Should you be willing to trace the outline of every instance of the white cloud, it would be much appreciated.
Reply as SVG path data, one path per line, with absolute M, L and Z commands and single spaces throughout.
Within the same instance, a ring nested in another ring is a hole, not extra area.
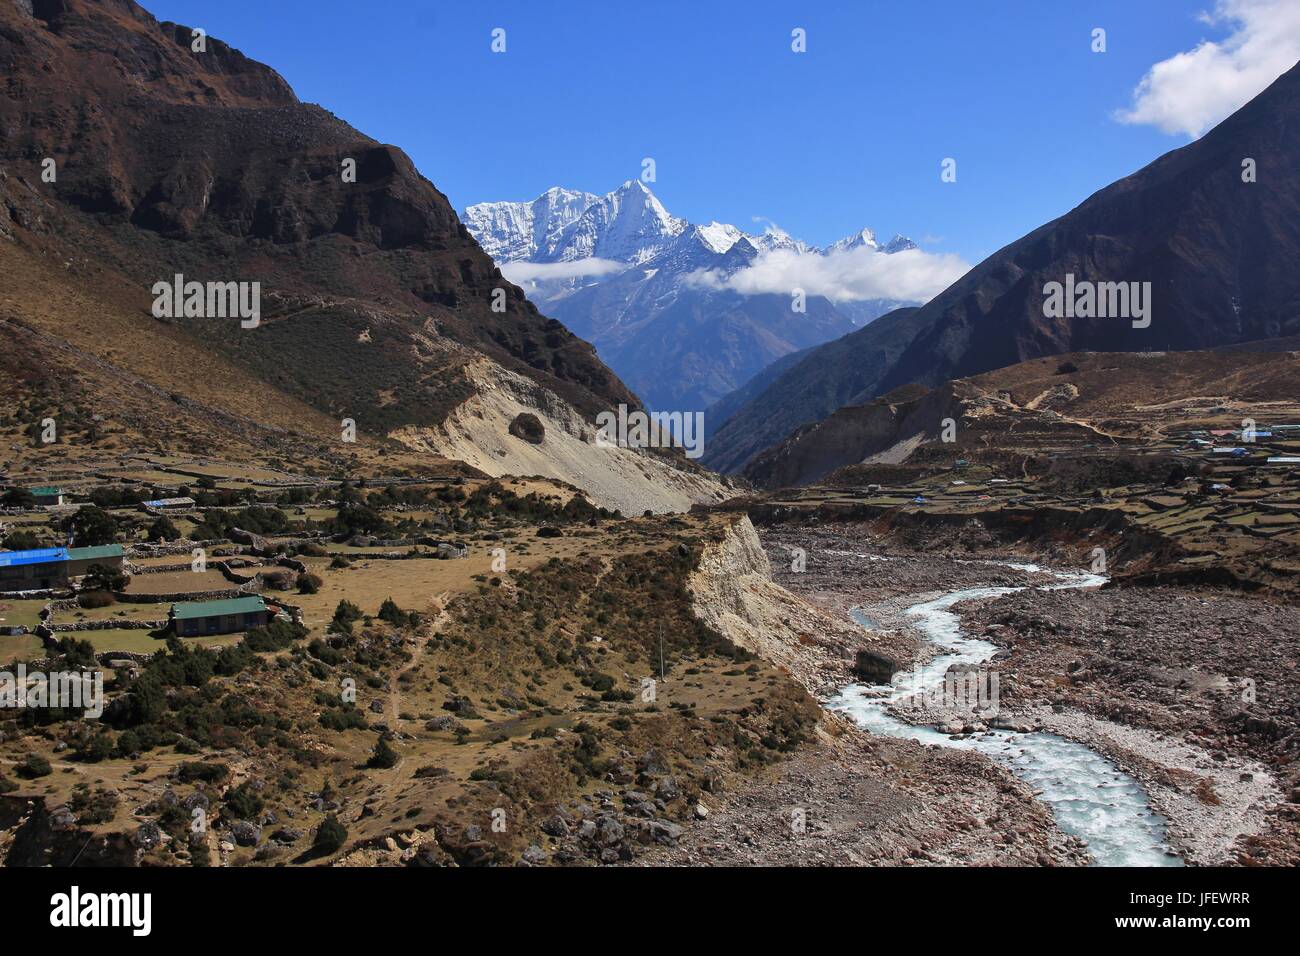
M 523 261 L 510 262 L 501 266 L 502 275 L 511 282 L 521 286 L 537 281 L 543 282 L 605 275 L 625 269 L 625 265 L 616 261 L 590 257 L 577 260 L 553 263 L 535 263 Z
M 749 265 L 726 277 L 714 270 L 695 272 L 690 278 L 695 284 L 717 289 L 725 288 L 744 294 L 778 293 L 788 295 L 795 289 L 802 289 L 809 295 L 820 295 L 835 301 L 886 299 L 914 302 L 928 301 L 969 270 L 969 265 L 956 254 L 930 254 L 916 248 L 887 254 L 863 247 L 826 254 L 780 249 L 761 254 Z
M 1218 0 L 1214 10 L 1200 15 L 1203 23 L 1228 27 L 1232 32 L 1220 42 L 1202 41 L 1194 49 L 1177 54 L 1154 65 L 1135 89 L 1133 107 L 1116 113 L 1119 122 L 1152 125 L 1167 133 L 1183 133 L 1195 139 L 1246 103 L 1300 60 L 1300 3 L 1295 0 Z

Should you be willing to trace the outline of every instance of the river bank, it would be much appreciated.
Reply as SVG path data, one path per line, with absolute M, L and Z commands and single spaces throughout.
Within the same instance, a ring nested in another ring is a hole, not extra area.
M 760 777 L 708 798 L 706 818 L 689 827 L 676 847 L 652 850 L 635 865 L 808 866 L 1082 866 L 1088 861 L 1081 842 L 1062 831 L 1029 786 L 1002 767 L 979 755 L 866 734 L 839 715 L 828 714 L 825 725 L 831 730 Z
M 1005 829 L 975 814 L 935 822 L 928 845 L 914 839 L 916 815 L 972 799 L 972 781 L 992 772 L 1005 805 L 1008 792 L 1035 790 L 987 756 L 872 735 L 850 726 L 774 769 L 768 778 L 721 798 L 668 862 L 717 862 L 721 864 L 888 864 L 892 862 L 987 862 L 991 864 L 1078 864 L 1088 858 L 1038 799 L 1029 804 L 1041 813 L 1020 813 L 1042 854 L 1010 853 L 990 839 Z M 1200 738 L 1124 720 L 1123 715 L 1080 713 L 1056 692 L 1071 671 L 1047 660 L 1061 646 L 1012 638 L 1010 624 L 982 617 L 1011 601 L 1028 608 L 1070 603 L 1086 616 L 1092 599 L 1126 592 L 1023 591 L 959 605 L 963 630 L 999 646 L 994 658 L 1003 685 L 999 726 L 1044 731 L 1087 746 L 1139 782 L 1153 809 L 1167 819 L 1169 842 L 1193 865 L 1285 860 L 1296 835 L 1275 779 L 1288 779 L 1249 754 L 1210 750 Z M 1018 588 L 1052 583 L 1054 575 L 1001 564 L 1029 562 L 1037 555 L 916 553 L 852 528 L 765 528 L 761 539 L 777 583 L 800 598 L 804 612 L 798 649 L 783 662 L 823 702 L 853 682 L 851 645 L 868 648 L 906 666 L 925 665 L 940 652 L 905 613 L 918 602 L 967 588 Z M 824 835 L 791 839 L 783 811 L 812 804 L 831 822 Z M 903 793 L 905 803 L 865 799 L 862 791 L 884 779 Z M 869 630 L 846 634 L 841 627 L 854 607 L 865 610 Z M 816 620 L 805 619 L 809 610 L 824 612 L 822 636 L 804 639 Z M 983 849 L 962 845 L 963 831 L 983 837 Z M 894 813 L 871 814 L 861 808 L 896 806 Z M 911 710 L 910 721 L 924 722 L 927 713 Z M 1094 690 L 1103 698 L 1109 690 L 1101 683 Z M 1141 699 L 1140 686 L 1127 691 Z
M 1181 838 L 1198 862 L 1300 865 L 1300 674 L 1300 607 L 1207 589 L 1163 588 L 1107 589 L 1089 596 L 1054 591 L 1031 600 L 1022 594 L 970 606 L 964 618 L 971 633 L 1004 647 L 1003 704 L 1014 712 L 1040 715 L 1044 722 L 1116 755 L 1144 779 L 1153 800 L 1187 822 Z M 1233 824 L 1217 832 L 1200 818 L 1207 812 Z
M 814 738 L 786 757 L 756 772 L 729 774 L 724 784 L 700 799 L 699 819 L 683 833 L 676 847 L 649 850 L 635 865 L 940 865 L 1077 866 L 1088 862 L 1080 842 L 1063 831 L 1029 786 L 1006 767 L 975 754 L 865 732 L 848 717 L 825 710 Z M 845 616 L 823 609 L 773 582 L 794 559 L 775 545 L 766 548 L 748 522 L 743 522 L 724 546 L 707 553 L 691 586 L 698 615 L 737 644 L 780 665 L 816 697 L 823 699 L 850 680 L 853 651 L 863 646 L 865 632 Z
M 1282 862 L 1292 850 L 1295 834 L 1292 813 L 1274 781 L 1280 756 L 1266 768 L 1253 753 L 1219 739 L 1217 748 L 1195 734 L 1180 733 L 1175 724 L 1155 725 L 1128 717 L 1125 709 L 1094 714 L 1074 712 L 1071 696 L 1057 688 L 1071 686 L 1069 664 L 1055 659 L 1072 640 L 1070 623 L 1090 619 L 1091 601 L 1113 602 L 1116 594 L 1133 594 L 1131 602 L 1150 592 L 1027 590 L 961 605 L 962 628 L 1001 647 L 993 659 L 1001 682 L 1000 722 L 1025 730 L 1039 728 L 1090 746 L 1141 782 L 1153 806 L 1169 820 L 1169 840 L 1190 863 Z M 998 561 L 1026 561 L 1035 556 L 1000 554 L 951 556 L 910 552 L 855 528 L 764 529 L 764 545 L 772 555 L 777 581 L 805 600 L 837 615 L 860 607 L 872 629 L 867 647 L 892 657 L 904 667 L 923 666 L 937 653 L 905 612 L 919 601 L 969 587 L 1019 587 L 1049 583 L 1051 576 L 1007 567 Z M 1103 676 L 1090 686 L 1098 700 L 1133 698 L 1135 705 L 1145 699 L 1145 687 L 1119 674 L 1109 684 Z M 994 619 L 1007 605 L 1056 625 L 1051 642 L 1018 632 L 1014 622 Z M 1157 640 L 1172 660 L 1187 652 L 1204 629 L 1168 610 L 1187 637 L 1181 650 L 1177 641 Z M 1176 592 L 1157 596 L 1162 607 L 1195 608 L 1207 597 Z M 1285 666 L 1275 658 L 1285 652 L 1286 640 L 1273 640 L 1256 652 L 1255 663 Z M 806 558 L 802 572 L 777 559 L 801 548 Z M 899 712 L 904 719 L 924 724 L 931 716 L 923 710 Z M 1285 682 L 1272 681 L 1280 691 L 1275 706 L 1284 712 L 1287 705 Z M 1054 611 L 1058 606 L 1075 608 L 1074 616 Z

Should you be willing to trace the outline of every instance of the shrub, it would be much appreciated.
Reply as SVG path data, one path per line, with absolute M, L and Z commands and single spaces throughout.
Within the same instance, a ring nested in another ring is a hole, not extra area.
M 116 600 L 111 592 L 100 590 L 93 590 L 80 593 L 77 597 L 77 604 L 84 609 L 102 608 L 115 604 Z
M 295 641 L 300 639 L 308 633 L 308 629 L 302 625 L 278 617 L 271 620 L 268 624 L 246 632 L 243 645 L 253 652 L 268 652 L 277 651 L 289 646 Z
M 401 626 L 405 621 L 405 614 L 396 604 L 390 596 L 381 605 L 378 614 L 378 618 L 396 626 Z
M 350 705 L 337 709 L 327 710 L 321 713 L 318 719 L 320 724 L 327 729 L 341 732 L 351 729 L 365 729 L 368 725 L 364 713 L 356 707 Z
M 183 783 L 189 783 L 197 781 L 212 783 L 218 783 L 224 780 L 229 774 L 229 769 L 225 764 L 205 762 L 183 762 L 177 770 L 177 779 Z
M 297 583 L 299 593 L 309 595 L 318 593 L 324 580 L 318 575 L 311 573 L 299 575 Z
M 378 615 L 380 619 L 398 628 L 414 628 L 419 626 L 420 618 L 417 612 L 406 612 L 399 608 L 392 599 L 388 597 L 381 606 Z
M 127 730 L 119 734 L 116 744 L 116 752 L 119 757 L 129 757 L 139 752 L 144 749 L 139 735 L 134 730 Z
M 159 516 L 150 526 L 147 533 L 147 540 L 151 542 L 172 541 L 179 539 L 181 535 L 176 526 L 166 516 Z
M 326 665 L 335 666 L 341 663 L 344 659 L 341 652 L 330 646 L 321 639 L 317 638 L 312 640 L 308 645 L 308 652 L 315 658 Z
M 126 587 L 128 580 L 127 575 L 119 569 L 101 563 L 91 564 L 84 576 L 82 582 L 83 589 L 91 591 L 121 591 Z
M 68 806 L 77 814 L 80 823 L 106 823 L 114 818 L 119 800 L 118 796 L 113 790 L 98 788 L 92 793 L 87 784 L 78 784 L 73 790 Z
M 90 547 L 110 544 L 114 542 L 117 529 L 117 522 L 108 512 L 94 505 L 85 505 L 61 523 L 61 529 L 72 533 L 72 547 Z
M 4 547 L 11 550 L 25 550 L 36 549 L 42 546 L 36 535 L 29 531 L 24 530 L 11 532 L 4 540 Z
M 59 639 L 55 647 L 56 653 L 64 658 L 69 666 L 86 668 L 93 667 L 97 664 L 97 659 L 93 644 L 89 641 L 68 636 L 64 636 Z
M 236 819 L 253 819 L 263 810 L 264 802 L 249 783 L 245 782 L 234 788 L 227 793 L 224 799 L 225 806 L 229 809 Z
M 263 576 L 263 580 L 266 586 L 271 589 L 284 591 L 289 589 L 293 583 L 293 573 L 287 570 L 278 570 L 267 573 Z
M 374 769 L 388 769 L 394 767 L 398 760 L 398 755 L 390 746 L 386 736 L 381 735 L 378 740 L 369 760 L 367 766 Z
M 358 606 L 345 599 L 340 601 L 335 610 L 329 630 L 351 634 L 353 624 L 363 618 L 364 614 Z
M 33 508 L 36 504 L 36 499 L 28 489 L 13 487 L 0 494 L 0 506 L 11 508 Z
M 84 761 L 94 763 L 99 762 L 112 756 L 114 748 L 114 744 L 110 735 L 106 733 L 99 733 L 84 739 L 75 747 L 75 756 Z
M 27 755 L 26 759 L 16 768 L 19 775 L 30 780 L 49 775 L 53 771 L 48 760 L 42 756 L 34 753 Z
M 313 840 L 313 848 L 322 853 L 333 853 L 342 847 L 347 839 L 348 833 L 346 828 L 340 823 L 335 815 L 331 814 L 319 825 Z

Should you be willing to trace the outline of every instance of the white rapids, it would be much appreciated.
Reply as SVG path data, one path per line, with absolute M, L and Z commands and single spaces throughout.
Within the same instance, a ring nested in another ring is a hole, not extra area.
M 959 615 L 950 609 L 960 602 L 1021 591 L 1022 587 L 981 587 L 961 590 L 909 607 L 906 613 L 917 618 L 917 627 L 933 642 L 948 652 L 913 670 L 896 674 L 892 685 L 851 684 L 826 703 L 829 708 L 846 713 L 871 733 L 914 739 L 924 743 L 977 751 L 1005 764 L 1034 789 L 1064 831 L 1084 840 L 1096 866 L 1180 866 L 1184 863 L 1168 844 L 1166 821 L 1151 806 L 1141 784 L 1090 747 L 1047 732 L 1018 733 L 1001 729 L 956 738 L 933 727 L 912 725 L 888 712 L 889 706 L 919 693 L 933 693 L 941 687 L 952 664 L 983 664 L 998 650 L 992 643 L 963 635 Z M 1053 573 L 1059 580 L 1043 589 L 1096 587 L 1107 580 L 1095 574 L 1049 571 L 1034 565 L 1017 564 L 1022 571 Z M 857 608 L 851 615 L 864 628 L 873 625 Z

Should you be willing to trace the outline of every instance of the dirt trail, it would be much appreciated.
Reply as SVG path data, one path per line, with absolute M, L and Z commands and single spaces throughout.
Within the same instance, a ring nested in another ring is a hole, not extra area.
M 425 641 L 430 636 L 436 633 L 448 617 L 447 608 L 451 599 L 451 592 L 443 591 L 432 600 L 431 606 L 436 609 L 436 616 L 422 634 L 417 647 L 410 660 L 390 676 L 388 697 L 385 713 L 389 728 L 394 728 L 400 718 L 401 706 L 401 677 L 421 663 L 421 655 Z

